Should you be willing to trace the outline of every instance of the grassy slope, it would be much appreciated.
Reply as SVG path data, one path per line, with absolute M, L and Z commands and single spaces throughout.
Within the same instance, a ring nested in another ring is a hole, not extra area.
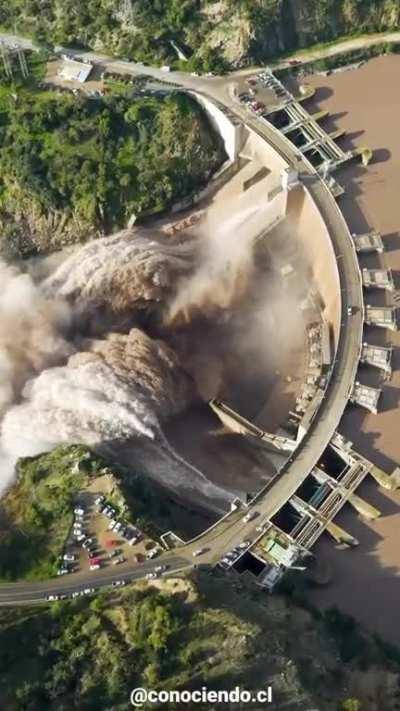
M 347 644 L 345 625 L 336 624 L 337 632 L 334 636 L 325 618 L 314 619 L 310 613 L 277 596 L 271 597 L 243 586 L 236 592 L 225 577 L 203 575 L 198 579 L 196 588 L 181 582 L 175 595 L 171 595 L 173 580 L 163 584 L 169 587 L 168 594 L 143 585 L 127 588 L 121 592 L 104 594 L 94 599 L 55 604 L 50 608 L 0 611 L 0 695 L 9 709 L 28 709 L 32 711 L 47 709 L 111 709 L 121 711 L 126 709 L 130 690 L 137 686 L 159 689 L 200 688 L 233 689 L 236 685 L 250 689 L 259 689 L 270 683 L 274 689 L 274 707 L 302 711 L 307 708 L 318 708 L 324 711 L 337 711 L 348 696 L 360 696 L 363 711 L 393 711 L 396 707 L 392 684 L 398 680 L 399 663 L 389 658 L 377 643 L 356 631 L 362 641 L 350 658 L 343 656 L 343 642 Z M 376 676 L 379 682 L 363 692 L 363 685 Z
M 148 215 L 165 210 L 177 201 L 190 196 L 206 183 L 213 172 L 221 165 L 225 156 L 221 140 L 211 127 L 204 112 L 192 98 L 175 92 L 166 96 L 145 96 L 134 85 L 94 100 L 82 96 L 42 90 L 31 76 L 27 84 L 16 77 L 12 85 L 0 77 L 0 232 L 5 248 L 19 256 L 37 251 L 46 252 L 63 245 L 72 225 L 71 241 L 88 238 L 126 226 L 131 214 Z M 66 217 L 65 227 L 57 238 L 53 224 L 45 222 L 55 216 L 58 224 Z
M 1 501 L 0 566 L 0 578 L 12 580 L 19 577 L 32 578 L 48 577 L 55 574 L 57 567 L 57 561 L 73 519 L 73 499 L 88 480 L 89 471 L 93 460 L 85 448 L 77 446 L 67 448 L 61 447 L 51 453 L 34 458 L 21 459 L 18 466 L 18 480 Z

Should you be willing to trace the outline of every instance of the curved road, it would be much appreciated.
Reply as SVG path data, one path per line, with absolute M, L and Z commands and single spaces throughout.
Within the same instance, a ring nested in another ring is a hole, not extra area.
M 253 539 L 258 535 L 255 530 L 260 520 L 270 518 L 295 492 L 316 464 L 336 430 L 348 401 L 356 375 L 362 339 L 363 317 L 363 298 L 360 271 L 356 254 L 347 226 L 334 198 L 313 167 L 282 134 L 264 120 L 249 112 L 231 96 L 231 83 L 235 76 L 207 78 L 197 77 L 180 72 L 165 73 L 159 70 L 89 52 L 68 49 L 68 53 L 97 62 L 110 71 L 137 74 L 145 73 L 158 79 L 204 95 L 227 108 L 252 130 L 267 141 L 289 164 L 296 165 L 303 181 L 326 223 L 336 256 L 340 278 L 342 302 L 342 322 L 335 363 L 324 399 L 307 435 L 269 488 L 261 492 L 252 506 L 258 513 L 257 518 L 247 524 L 243 520 L 244 511 L 235 511 L 197 539 L 142 565 L 123 567 L 112 572 L 108 568 L 90 574 L 78 573 L 52 580 L 32 583 L 24 581 L 0 585 L 0 605 L 20 605 L 43 600 L 47 594 L 67 594 L 89 587 L 103 587 L 118 579 L 133 580 L 142 578 L 160 564 L 168 565 L 168 573 L 191 568 L 195 563 L 214 564 L 228 551 L 245 539 Z M 193 550 L 205 548 L 203 555 L 193 558 Z M 19 38 L 7 36 L 14 44 L 20 43 Z M 353 306 L 352 315 L 348 314 L 348 306 Z

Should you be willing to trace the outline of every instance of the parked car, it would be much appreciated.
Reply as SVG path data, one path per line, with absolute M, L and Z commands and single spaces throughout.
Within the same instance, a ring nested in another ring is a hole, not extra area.
M 74 554 L 64 554 L 63 556 L 63 560 L 68 561 L 70 562 L 75 561 L 76 557 Z
M 147 580 L 154 579 L 158 578 L 157 577 L 157 574 L 154 572 L 150 572 L 145 576 Z
M 123 586 L 127 583 L 126 582 L 125 580 L 117 580 L 112 582 L 112 586 L 115 587 Z
M 159 554 L 159 550 L 158 548 L 154 548 L 149 551 L 148 552 L 146 557 L 149 559 L 153 559 L 155 557 Z
M 83 590 L 83 592 L 85 595 L 92 594 L 95 592 L 95 588 L 87 588 Z
M 71 596 L 73 598 L 79 597 L 80 595 L 80 591 L 74 591 Z
M 251 545 L 251 541 L 247 540 L 246 540 L 242 542 L 241 542 L 238 547 L 239 549 L 243 549 L 247 548 Z
M 106 498 L 102 495 L 95 497 L 95 504 L 98 505 L 102 504 Z
M 132 539 L 128 540 L 128 545 L 132 546 L 136 544 L 139 540 L 139 538 L 138 536 L 134 536 Z
M 92 538 L 88 538 L 82 543 L 83 548 L 87 549 L 88 548 L 94 543 L 94 539 Z
M 196 557 L 201 555 L 207 550 L 204 548 L 199 548 L 192 552 L 193 557 Z
M 84 508 L 80 507 L 76 507 L 74 510 L 74 512 L 75 514 L 84 515 L 85 511 Z
M 260 514 L 257 511 L 253 510 L 249 511 L 248 512 L 245 516 L 244 516 L 242 520 L 246 523 L 252 520 L 257 516 Z
M 121 563 L 125 562 L 125 560 L 124 556 L 120 556 L 114 560 L 113 561 L 113 565 L 117 565 Z
M 90 570 L 92 571 L 100 569 L 100 567 L 101 567 L 99 563 L 95 563 L 97 564 L 91 564 L 90 566 Z
M 155 570 L 155 572 L 161 573 L 167 570 L 167 566 L 165 565 L 158 565 L 160 566 L 156 566 L 154 570 Z
M 59 596 L 56 594 L 50 594 L 46 596 L 46 600 L 49 601 L 55 601 L 59 599 Z
M 67 574 L 70 572 L 68 568 L 62 567 L 57 571 L 57 575 L 60 576 Z

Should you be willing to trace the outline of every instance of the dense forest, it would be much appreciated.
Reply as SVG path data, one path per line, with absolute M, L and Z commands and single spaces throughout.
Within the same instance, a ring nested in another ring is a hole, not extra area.
M 236 590 L 217 574 L 198 573 L 195 584 L 185 579 L 158 581 L 150 588 L 143 584 L 98 595 L 95 599 L 84 598 L 31 608 L 0 611 L 0 695 L 3 709 L 22 711 L 106 709 L 124 711 L 129 707 L 130 692 L 137 687 L 157 690 L 202 688 L 231 690 L 238 686 L 244 689 L 257 690 L 273 685 L 273 708 L 297 711 L 314 708 L 326 711 L 395 711 L 400 666 L 396 654 L 360 631 L 353 620 L 332 610 L 321 616 L 314 615 L 279 596 L 270 597 L 237 583 Z M 195 704 L 200 710 L 221 709 L 228 705 Z M 163 706 L 169 710 L 181 708 L 180 704 L 170 703 Z M 157 708 L 149 703 L 144 709 Z
M 3 238 L 17 253 L 43 251 L 60 246 L 41 242 L 32 232 L 41 224 L 38 215 L 57 214 L 83 223 L 87 237 L 96 230 L 107 232 L 125 226 L 131 215 L 151 214 L 165 209 L 175 201 L 189 195 L 206 182 L 210 175 L 223 161 L 224 153 L 219 138 L 211 129 L 205 116 L 195 101 L 178 93 L 164 97 L 113 94 L 96 99 L 64 93 L 21 89 L 15 95 L 11 89 L 0 94 L 0 220 Z M 32 229 L 26 223 L 26 215 L 35 212 Z
M 297 0 L 170 0 L 90 0 L 78 4 L 72 0 L 9 0 L 0 6 L 0 25 L 33 35 L 36 40 L 49 44 L 82 45 L 97 49 L 105 48 L 119 55 L 146 61 L 161 62 L 178 60 L 171 40 L 179 45 L 189 59 L 188 67 L 210 71 L 255 61 L 262 61 L 278 54 L 319 42 L 328 41 L 342 35 L 389 30 L 399 27 L 400 11 L 398 0 Z

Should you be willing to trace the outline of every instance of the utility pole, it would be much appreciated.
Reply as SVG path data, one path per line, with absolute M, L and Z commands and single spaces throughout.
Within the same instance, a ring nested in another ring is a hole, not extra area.
M 17 52 L 21 71 L 23 78 L 27 78 L 29 74 L 29 71 L 24 52 L 24 50 L 20 48 L 18 48 Z
M 6 48 L 4 44 L 0 43 L 0 52 L 3 64 L 3 69 L 4 67 L 5 74 L 8 78 L 12 78 L 13 74 L 12 66 L 10 62 L 8 48 Z

